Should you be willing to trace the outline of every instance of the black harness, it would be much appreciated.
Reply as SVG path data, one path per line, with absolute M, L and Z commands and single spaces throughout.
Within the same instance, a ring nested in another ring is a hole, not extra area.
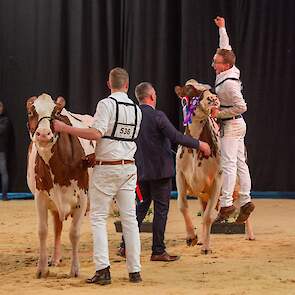
M 228 80 L 232 80 L 236 81 L 241 82 L 240 79 L 232 77 L 229 77 L 216 84 L 215 85 L 215 91 L 216 93 L 216 88 L 222 84 L 226 81 Z M 238 115 L 233 117 L 221 119 L 221 121 L 226 121 L 234 119 L 242 118 L 242 115 Z M 221 108 L 229 108 L 233 106 L 230 106 L 220 105 Z
M 111 135 L 106 135 L 101 138 L 104 138 L 121 141 L 126 141 L 133 142 L 136 138 L 136 133 L 138 118 L 138 111 L 137 106 L 135 103 L 119 102 L 114 98 L 112 97 L 108 97 L 117 103 L 116 104 L 116 114 L 114 126 Z M 123 105 L 127 107 L 131 107 L 134 108 L 135 116 L 135 118 L 134 123 L 127 123 L 119 122 L 119 105 Z
M 50 116 L 46 116 L 42 117 L 38 120 L 36 128 L 32 131 L 30 129 L 28 121 L 27 124 L 27 128 L 29 132 L 30 132 L 33 137 L 35 133 L 38 128 L 38 127 L 40 123 L 43 119 L 48 119 L 50 123 L 51 128 L 52 126 L 52 122 L 55 118 L 53 116 L 49 117 Z
M 215 85 L 215 89 L 226 81 L 229 80 L 240 81 L 240 79 L 232 77 L 229 77 L 216 84 Z

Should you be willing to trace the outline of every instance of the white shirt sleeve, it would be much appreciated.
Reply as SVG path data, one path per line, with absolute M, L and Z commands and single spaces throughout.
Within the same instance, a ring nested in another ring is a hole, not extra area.
M 223 49 L 232 50 L 232 48 L 230 44 L 229 43 L 229 38 L 227 34 L 226 29 L 225 27 L 221 27 L 220 29 L 219 27 L 219 48 Z
M 109 99 L 107 102 L 107 99 L 102 99 L 104 100 L 99 101 L 97 105 L 96 112 L 94 116 L 94 122 L 92 126 L 92 127 L 96 129 L 104 136 L 108 129 L 109 124 L 111 120 L 112 113 L 111 111 L 112 107 L 112 103 Z

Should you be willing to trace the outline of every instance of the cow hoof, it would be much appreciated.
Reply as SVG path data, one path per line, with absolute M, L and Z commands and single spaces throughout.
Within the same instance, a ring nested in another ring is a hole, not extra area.
M 62 259 L 61 258 L 58 260 L 59 259 L 55 260 L 57 259 L 52 259 L 48 261 L 48 266 L 50 267 L 54 267 L 58 266 L 62 263 Z
M 256 238 L 254 237 L 248 237 L 246 238 L 245 239 L 245 240 L 252 241 L 256 241 Z
M 79 271 L 71 271 L 70 275 L 68 276 L 73 277 L 79 277 Z
M 212 250 L 210 249 L 201 249 L 201 254 L 204 255 L 212 254 Z
M 46 278 L 49 276 L 49 272 L 48 270 L 42 271 L 41 270 L 37 270 L 36 275 L 36 277 L 37 279 Z
M 71 269 L 69 276 L 72 277 L 78 277 L 80 274 L 79 267 L 77 266 L 72 266 Z
M 201 240 L 197 242 L 198 247 L 199 246 L 203 245 L 203 242 Z
M 198 241 L 198 238 L 196 234 L 194 238 L 190 238 L 186 239 L 186 242 L 187 246 L 192 247 L 196 245 L 197 245 Z

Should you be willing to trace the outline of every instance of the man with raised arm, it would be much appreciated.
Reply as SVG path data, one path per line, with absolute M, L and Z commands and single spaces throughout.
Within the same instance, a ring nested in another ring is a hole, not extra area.
M 235 55 L 229 43 L 229 38 L 226 31 L 224 18 L 218 16 L 214 21 L 219 30 L 219 46 L 214 57 L 212 65 L 216 73 L 215 89 L 221 103 L 221 108 L 213 110 L 211 115 L 221 120 L 222 124 L 221 141 L 221 157 L 223 173 L 223 177 L 222 194 L 220 198 L 220 202 L 221 208 L 218 216 L 216 220 L 218 222 L 227 219 L 235 210 L 232 197 L 236 181 L 237 174 L 239 176 L 240 184 L 240 213 L 236 221 L 238 223 L 244 223 L 248 218 L 255 207 L 251 200 L 250 194 L 251 184 L 251 180 L 249 171 L 245 157 L 245 150 L 244 139 L 246 132 L 246 124 L 242 115 L 247 109 L 241 90 L 240 71 L 235 65 L 236 59 Z

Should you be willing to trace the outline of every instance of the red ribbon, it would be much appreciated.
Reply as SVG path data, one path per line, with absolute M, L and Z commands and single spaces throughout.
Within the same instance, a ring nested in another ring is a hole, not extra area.
M 136 185 L 136 193 L 140 203 L 143 202 L 143 199 L 140 189 L 138 182 Z

